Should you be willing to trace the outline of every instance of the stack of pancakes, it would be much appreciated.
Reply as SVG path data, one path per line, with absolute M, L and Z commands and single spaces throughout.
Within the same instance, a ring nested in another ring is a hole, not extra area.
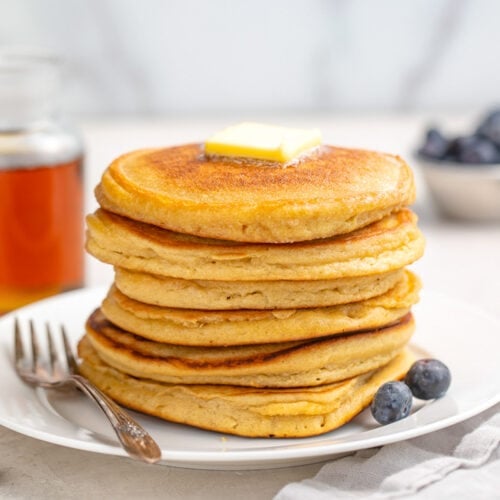
M 170 148 L 138 151 L 117 158 L 106 170 L 95 192 L 101 208 L 88 217 L 87 249 L 95 257 L 115 267 L 115 281 L 101 305 L 88 319 L 85 337 L 80 341 L 81 372 L 111 397 L 125 406 L 169 420 L 212 430 L 247 436 L 299 437 L 323 433 L 342 425 L 369 404 L 381 383 L 404 376 L 413 359 L 405 347 L 415 327 L 409 308 L 418 300 L 419 281 L 406 267 L 422 255 L 424 243 L 413 213 L 406 207 L 415 200 L 412 172 L 402 159 L 381 153 L 321 146 L 287 166 L 262 161 L 206 156 L 202 145 L 193 144 Z

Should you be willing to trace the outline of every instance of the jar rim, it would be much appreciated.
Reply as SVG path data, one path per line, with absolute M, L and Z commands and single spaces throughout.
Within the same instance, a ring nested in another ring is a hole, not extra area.
M 48 50 L 37 47 L 0 47 L 0 130 L 15 130 L 25 128 L 29 125 L 44 120 L 51 119 L 58 112 L 63 74 L 61 58 Z

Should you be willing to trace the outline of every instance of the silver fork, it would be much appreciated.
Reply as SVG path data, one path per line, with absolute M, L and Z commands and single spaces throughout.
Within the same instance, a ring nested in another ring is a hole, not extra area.
M 15 369 L 20 378 L 26 383 L 48 389 L 61 389 L 71 387 L 77 387 L 92 400 L 97 404 L 107 417 L 123 448 L 131 457 L 149 463 L 155 463 L 161 459 L 161 450 L 149 433 L 120 407 L 98 389 L 85 378 L 78 374 L 78 367 L 69 343 L 64 326 L 61 324 L 61 334 L 63 342 L 66 366 L 59 359 L 49 324 L 46 325 L 47 342 L 49 357 L 48 362 L 41 360 L 39 344 L 33 321 L 29 321 L 30 329 L 31 357 L 27 356 L 23 343 L 19 322 L 16 317 L 15 324 Z

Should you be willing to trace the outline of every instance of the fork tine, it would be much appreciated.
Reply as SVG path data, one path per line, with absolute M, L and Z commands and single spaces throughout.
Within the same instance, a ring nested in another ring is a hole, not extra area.
M 33 320 L 31 318 L 29 322 L 30 330 L 31 345 L 32 353 L 32 365 L 34 372 L 41 368 L 39 360 L 39 348 L 38 341 L 36 337 L 36 334 Z
M 53 339 L 49 323 L 47 321 L 46 326 L 47 343 L 49 352 L 50 369 L 51 375 L 58 375 L 60 371 L 60 366 Z
M 20 329 L 19 320 L 16 316 L 14 328 L 15 332 L 15 358 L 16 366 L 20 366 L 23 361 L 25 356 L 24 352 L 24 348 L 23 344 Z
M 75 359 L 70 345 L 68 340 L 66 331 L 64 325 L 61 325 L 61 333 L 63 340 L 65 354 L 68 367 L 71 373 L 77 373 L 78 369 L 78 366 Z

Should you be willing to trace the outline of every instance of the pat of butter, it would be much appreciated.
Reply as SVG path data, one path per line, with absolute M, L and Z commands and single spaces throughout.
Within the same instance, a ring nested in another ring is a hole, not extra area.
M 285 163 L 290 161 L 306 151 L 313 148 L 321 143 L 321 134 L 319 129 L 299 129 L 274 126 L 256 123 L 241 123 L 241 124 L 229 127 L 215 134 L 205 142 L 205 152 L 210 155 L 232 156 L 267 160 Z

